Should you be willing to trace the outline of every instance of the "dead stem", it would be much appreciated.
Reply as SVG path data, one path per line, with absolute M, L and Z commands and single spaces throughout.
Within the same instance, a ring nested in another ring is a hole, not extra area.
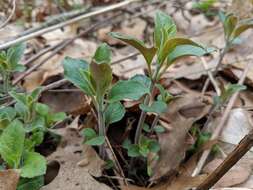
M 214 140 L 217 139 L 220 134 L 225 123 L 234 104 L 239 94 L 239 92 L 235 92 L 230 99 L 226 108 L 224 114 L 221 119 L 219 124 L 218 125 L 215 129 L 212 135 L 210 140 Z M 192 174 L 192 176 L 194 176 L 198 175 L 201 171 L 210 153 L 211 149 L 206 149 L 202 154 L 195 169 Z M 249 73 L 250 65 L 252 64 L 248 63 L 247 64 L 241 77 L 240 76 L 240 80 L 238 82 L 239 85 L 242 85 L 244 82 L 246 78 L 248 71 Z

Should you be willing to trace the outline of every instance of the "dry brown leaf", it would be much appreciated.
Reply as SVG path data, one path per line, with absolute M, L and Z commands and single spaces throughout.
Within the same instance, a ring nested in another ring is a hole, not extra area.
M 227 122 L 222 131 L 220 138 L 221 141 L 226 142 L 231 144 L 236 145 L 241 141 L 244 136 L 248 134 L 253 127 L 252 122 L 251 115 L 245 110 L 241 108 L 237 108 L 232 110 L 231 111 L 228 118 Z
M 25 78 L 24 83 L 23 85 L 26 90 L 30 91 L 44 83 L 49 77 L 64 73 L 63 72 L 62 61 L 66 56 L 77 58 L 84 59 L 88 61 L 90 60 L 95 51 L 97 46 L 95 42 L 89 41 L 85 41 L 80 39 L 76 39 L 75 42 L 65 48 L 61 53 L 57 54 L 52 58 L 40 67 L 30 75 Z M 32 64 L 35 65 L 39 63 L 47 57 L 51 52 L 50 52 L 42 56 Z
M 156 186 L 157 187 L 149 188 L 145 188 L 133 186 L 125 187 L 122 188 L 122 190 L 149 190 L 147 189 L 154 190 L 188 190 L 191 188 L 198 186 L 206 177 L 206 175 L 202 175 L 194 177 L 181 176 L 177 178 L 175 178 L 172 182 L 168 182 L 164 184 Z
M 83 138 L 79 135 L 77 130 L 67 128 L 65 129 L 61 129 L 60 131 L 63 135 L 62 143 L 54 153 L 48 157 L 48 161 L 58 161 L 60 164 L 60 170 L 58 174 L 54 180 L 50 183 L 42 188 L 42 190 L 94 190 L 102 189 L 105 190 L 112 190 L 109 187 L 96 181 L 92 176 L 97 176 L 95 177 L 101 176 L 101 168 L 105 162 L 100 159 L 93 148 L 89 146 L 83 144 Z
M 155 180 L 161 178 L 162 176 L 172 174 L 178 167 L 180 163 L 184 158 L 185 152 L 189 145 L 186 141 L 189 129 L 191 128 L 193 123 L 207 114 L 210 106 L 202 102 L 200 97 L 192 96 L 187 94 L 186 96 L 178 98 L 169 105 L 169 111 L 165 114 L 165 118 L 167 118 L 170 120 L 169 127 L 173 129 L 169 132 L 163 133 L 158 135 L 160 145 L 161 149 L 159 153 L 159 160 L 151 163 L 153 174 L 150 180 Z
M 123 62 L 118 63 L 114 65 L 112 65 L 113 73 L 117 76 L 123 78 L 130 78 L 136 75 L 137 74 L 144 74 L 144 69 L 146 68 L 146 64 L 144 59 L 143 56 L 140 55 L 133 59 L 129 59 Z M 124 55 L 117 53 L 115 57 L 115 60 L 118 60 L 126 56 L 127 55 Z
M 215 185 L 214 187 L 229 187 L 240 184 L 246 181 L 249 177 L 251 173 L 252 167 L 252 162 L 251 162 L 247 159 L 242 159 L 227 172 Z M 222 159 L 214 159 L 214 160 L 210 162 L 204 167 L 203 172 L 208 173 L 210 173 L 214 171 L 214 169 L 218 167 L 223 161 Z
M 0 189 L 3 190 L 16 190 L 19 179 L 19 172 L 17 170 L 9 169 L 10 170 L 0 171 Z
M 119 32 L 123 34 L 125 34 L 136 37 L 138 39 L 143 40 L 144 38 L 144 32 L 146 28 L 147 24 L 146 21 L 143 20 L 139 18 L 135 18 L 130 20 L 128 19 L 124 20 L 117 29 L 116 27 L 115 29 L 110 26 L 105 28 L 99 29 L 97 33 L 98 38 L 100 41 L 104 41 L 111 45 L 115 45 L 118 44 L 122 45 L 123 44 L 121 41 L 113 39 L 113 38 L 108 35 L 109 32 Z
M 54 91 L 49 91 L 42 93 L 40 100 L 43 103 L 47 104 L 51 108 L 53 112 L 64 112 L 69 113 L 73 115 L 87 114 L 90 110 L 90 102 L 88 98 L 81 92 L 75 92 L 77 91 L 69 92 L 64 92 L 58 91 L 60 92 Z

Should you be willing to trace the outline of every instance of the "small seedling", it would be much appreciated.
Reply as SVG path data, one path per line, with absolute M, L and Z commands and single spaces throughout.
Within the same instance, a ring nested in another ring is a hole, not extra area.
M 90 64 L 84 60 L 74 59 L 68 57 L 63 61 L 64 73 L 66 79 L 67 79 L 89 96 L 91 99 L 95 109 L 98 122 L 98 133 L 93 129 L 84 129 L 83 134 L 86 138 L 85 143 L 91 145 L 100 145 L 100 154 L 103 158 L 105 155 L 103 145 L 105 141 L 106 132 L 109 125 L 122 119 L 125 113 L 125 109 L 120 101 L 126 99 L 136 100 L 140 99 L 143 95 L 149 93 L 149 89 L 147 87 L 145 83 L 146 79 L 145 76 L 139 76 L 144 80 L 140 80 L 134 77 L 134 78 L 125 81 L 119 80 L 116 84 L 112 85 L 112 70 L 110 65 L 111 61 L 111 53 L 110 49 L 107 44 L 102 44 L 97 49 Z
M 13 47 L 12 47 L 5 51 L 1 51 L 0 54 L 0 76 L 2 79 L 2 84 L 0 84 L 0 97 L 7 94 L 11 88 L 11 75 L 15 72 L 19 72 L 24 70 L 25 68 L 23 65 L 19 64 L 20 61 L 22 57 L 26 46 L 24 45 L 26 44 L 19 44 Z
M 215 76 L 216 75 L 218 70 L 221 66 L 226 53 L 230 50 L 232 46 L 236 44 L 241 41 L 240 40 L 239 38 L 241 34 L 248 30 L 248 29 L 253 28 L 253 20 L 251 19 L 249 19 L 239 20 L 233 13 L 229 14 L 224 14 L 223 12 L 219 12 L 219 17 L 223 25 L 224 31 L 225 46 L 224 47 L 221 52 L 221 54 L 219 58 L 218 63 L 214 72 Z
M 246 90 L 247 87 L 245 85 L 233 84 L 230 84 L 226 85 L 223 89 L 222 87 L 221 95 L 219 96 L 214 96 L 214 105 L 217 107 L 219 107 L 226 104 L 227 102 L 234 93 L 239 92 L 245 90 Z
M 164 73 L 168 70 L 167 69 L 179 59 L 185 56 L 202 56 L 210 52 L 210 50 L 205 48 L 201 45 L 187 38 L 180 38 L 175 36 L 177 31 L 176 26 L 172 19 L 167 15 L 162 12 L 157 12 L 155 19 L 154 40 L 154 46 L 148 47 L 141 41 L 131 36 L 124 35 L 119 33 L 110 33 L 111 36 L 124 42 L 132 46 L 138 50 L 145 58 L 148 71 L 148 77 L 147 81 L 150 81 L 149 88 L 149 92 L 144 101 L 140 104 L 140 108 L 142 111 L 138 124 L 135 136 L 135 140 L 133 145 L 130 145 L 129 141 L 123 145 L 127 148 L 129 156 L 142 156 L 146 157 L 148 152 L 157 152 L 159 149 L 158 142 L 154 143 L 153 140 L 149 140 L 142 134 L 142 130 L 144 125 L 146 114 L 148 112 L 154 113 L 156 116 L 154 121 L 151 127 L 150 131 L 156 129 L 158 120 L 160 114 L 164 113 L 167 109 L 167 104 L 171 101 L 173 97 L 158 83 Z M 157 87 L 160 91 L 160 95 L 155 100 L 154 93 L 154 89 Z M 152 149 L 150 143 L 152 144 Z M 153 70 L 153 66 L 155 67 Z
M 214 4 L 218 1 L 216 0 L 202 0 L 204 1 L 195 2 L 193 3 L 192 8 L 195 9 L 196 9 L 202 12 L 207 16 L 213 16 L 215 14 L 212 10 L 212 9 L 214 6 Z

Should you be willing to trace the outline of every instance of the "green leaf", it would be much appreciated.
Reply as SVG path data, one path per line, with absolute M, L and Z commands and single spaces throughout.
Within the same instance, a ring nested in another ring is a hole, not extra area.
M 224 21 L 223 24 L 225 35 L 228 40 L 231 36 L 231 35 L 234 31 L 238 22 L 238 18 L 233 14 L 230 14 L 226 16 Z
M 183 57 L 186 56 L 199 56 L 199 57 L 211 52 L 211 51 L 215 49 L 209 49 L 208 51 L 202 47 L 191 45 L 179 45 L 181 46 L 177 46 L 171 53 L 170 52 L 167 58 L 167 64 L 170 65 L 178 59 Z
M 4 108 L 0 108 L 0 129 L 2 129 L 6 128 L 15 117 L 16 115 L 16 110 L 12 107 L 2 107 Z
M 149 88 L 146 87 L 141 83 L 137 81 L 132 80 L 129 80 L 125 81 L 119 81 L 114 85 L 109 93 L 109 101 L 111 102 L 115 102 L 120 101 L 126 99 L 137 100 L 141 98 L 144 95 L 149 93 Z
M 130 36 L 129 36 L 114 32 L 111 32 L 110 35 L 115 38 L 120 40 L 132 46 L 138 50 L 140 51 L 140 52 L 144 57 L 148 65 L 150 65 L 151 64 L 154 57 L 156 53 L 156 48 L 152 47 L 151 48 L 147 48 L 143 42 Z
M 20 71 L 21 66 L 20 68 L 18 65 L 24 53 L 26 46 L 24 43 L 19 43 L 21 44 L 18 44 L 12 47 L 7 50 L 7 55 L 8 61 L 10 65 L 9 65 L 11 70 L 16 71 Z
M 90 139 L 88 138 L 92 138 L 96 136 L 97 135 L 94 129 L 90 128 L 86 128 L 84 129 L 83 129 L 82 133 L 84 137 Z
M 41 188 L 44 184 L 44 176 L 37 176 L 39 177 L 29 178 L 21 178 L 19 181 L 18 185 L 17 190 L 40 190 Z
M 97 64 L 109 64 L 111 61 L 111 51 L 109 47 L 106 43 L 104 43 L 100 45 L 97 49 L 93 58 Z
M 207 12 L 214 4 L 215 2 L 216 4 L 217 0 L 203 0 L 205 1 L 195 2 L 193 3 L 192 8 L 202 10 L 200 11 Z
M 41 115 L 44 116 L 48 115 L 50 110 L 48 106 L 44 104 L 40 103 L 36 103 L 35 108 L 36 112 Z
M 129 157 L 137 157 L 141 155 L 139 151 L 139 146 L 134 144 L 131 144 L 129 147 L 127 152 Z
M 105 140 L 105 137 L 103 136 L 99 136 L 92 138 L 86 141 L 85 140 L 85 144 L 93 146 L 99 146 L 103 144 L 104 144 Z
M 149 150 L 154 153 L 156 153 L 160 150 L 160 146 L 158 142 L 154 140 L 151 140 L 149 144 Z
M 123 148 L 128 149 L 129 149 L 131 145 L 131 141 L 129 139 L 125 139 L 122 145 Z
M 71 82 L 76 86 L 86 93 L 87 95 L 92 96 L 96 93 L 95 92 L 92 86 L 90 78 L 89 69 L 89 65 L 86 61 L 78 59 L 74 59 L 69 57 L 66 57 L 63 61 L 64 74 L 65 78 Z
M 154 101 L 150 106 L 142 104 L 139 105 L 140 109 L 146 112 L 150 112 L 159 114 L 164 113 L 167 109 L 167 104 L 165 102 L 161 101 Z
M 145 88 L 150 89 L 151 85 L 151 79 L 145 75 L 138 74 L 134 76 L 129 80 L 136 81 L 142 84 Z
M 105 113 L 105 120 L 106 126 L 107 126 L 112 123 L 114 123 L 121 120 L 124 117 L 125 113 L 125 109 L 123 105 L 119 102 L 113 102 L 115 103 L 111 103 L 106 107 L 105 111 L 104 115 Z
M 38 176 L 44 175 L 46 172 L 46 160 L 43 156 L 38 153 L 34 152 L 26 152 L 24 156 L 24 161 L 23 166 L 19 169 L 21 169 L 21 176 L 27 178 L 32 178 Z
M 234 84 L 228 84 L 222 92 L 220 98 L 221 102 L 224 103 L 231 97 L 234 93 L 239 92 L 243 90 L 245 90 L 248 88 L 244 85 Z
M 159 89 L 160 93 L 160 94 L 157 98 L 158 101 L 162 101 L 168 104 L 174 97 L 166 90 L 165 90 L 163 86 L 159 84 L 156 84 L 156 87 Z
M 171 52 L 172 53 L 177 46 L 186 45 L 190 45 L 196 47 L 202 48 L 205 49 L 202 46 L 195 42 L 189 39 L 185 38 L 173 38 L 168 40 L 167 40 L 164 45 L 162 49 L 159 51 L 158 60 L 160 64 L 162 64 L 168 56 Z
M 154 131 L 157 133 L 161 133 L 165 132 L 165 128 L 162 126 L 158 125 L 154 127 Z
M 248 23 L 244 23 L 238 26 L 234 31 L 233 36 L 232 34 L 233 39 L 237 38 L 237 37 L 247 30 L 251 28 L 253 28 L 253 21 L 252 21 Z
M 170 16 L 160 11 L 156 11 L 155 22 L 154 37 L 155 45 L 158 49 L 159 48 L 163 45 L 165 41 L 166 41 L 170 38 L 175 36 L 176 32 L 176 26 L 174 22 Z
M 97 136 L 97 135 L 94 129 L 90 128 L 85 128 L 82 132 L 82 133 L 85 138 L 85 144 L 93 146 L 97 146 L 101 145 L 105 142 L 105 138 L 102 136 Z
M 143 128 L 144 131 L 148 133 L 151 132 L 150 126 L 148 124 L 144 123 L 142 128 Z
M 17 120 L 14 120 L 8 127 L 4 129 L 1 136 L 0 137 L 0 154 L 3 159 L 11 168 L 15 168 L 15 169 L 19 167 L 19 165 L 23 150 L 24 146 L 25 134 L 25 130 L 24 132 L 23 126 L 21 122 Z
M 53 123 L 62 121 L 67 118 L 67 115 L 63 112 L 59 112 L 57 113 L 53 113 L 48 116 L 48 121 L 49 119 L 50 123 Z
M 147 157 L 150 151 L 148 147 L 146 146 L 139 146 L 139 152 L 143 157 Z
M 93 80 L 92 81 L 93 86 L 95 89 L 96 93 L 99 99 L 103 97 L 110 86 L 112 81 L 112 70 L 110 66 L 111 65 L 105 64 L 107 63 L 97 64 L 96 62 L 92 62 L 90 66 L 90 70 L 91 74 Z

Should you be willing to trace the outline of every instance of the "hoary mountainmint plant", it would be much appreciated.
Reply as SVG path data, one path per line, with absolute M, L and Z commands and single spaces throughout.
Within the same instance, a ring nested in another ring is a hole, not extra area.
M 110 33 L 111 36 L 124 42 L 134 47 L 142 54 L 146 61 L 148 72 L 148 76 L 141 75 L 137 75 L 127 80 L 121 80 L 114 84 L 112 84 L 111 54 L 108 45 L 104 44 L 98 47 L 90 63 L 83 60 L 75 59 L 67 57 L 63 62 L 64 72 L 65 77 L 90 97 L 96 111 L 98 122 L 98 134 L 92 128 L 84 129 L 83 133 L 85 137 L 85 143 L 92 145 L 99 145 L 101 148 L 105 141 L 106 132 L 109 125 L 122 119 L 125 113 L 124 106 L 119 102 L 126 99 L 133 100 L 138 100 L 145 95 L 144 101 L 139 106 L 142 111 L 136 131 L 134 143 L 128 138 L 122 145 L 128 150 L 129 157 L 136 157 L 141 156 L 146 157 L 150 152 L 157 153 L 159 150 L 159 145 L 157 141 L 149 138 L 142 133 L 143 128 L 145 132 L 163 132 L 164 130 L 161 126 L 157 125 L 159 115 L 165 112 L 167 108 L 167 104 L 174 98 L 159 84 L 159 80 L 169 67 L 180 58 L 186 56 L 202 56 L 209 53 L 209 49 L 204 48 L 203 46 L 187 38 L 176 37 L 176 26 L 172 19 L 167 15 L 161 12 L 157 12 L 155 19 L 154 40 L 154 46 L 148 47 L 141 41 L 133 37 L 117 33 Z M 156 117 L 153 124 L 149 127 L 145 122 L 146 112 L 154 113 Z M 153 97 L 155 88 L 159 89 L 160 93 L 157 97 Z M 99 149 L 101 154 L 102 149 Z
M 21 176 L 17 190 L 24 190 L 28 189 L 35 190 L 44 185 L 43 175 L 46 173 L 46 159 L 42 155 L 35 151 L 35 148 L 43 142 L 44 136 L 47 132 L 50 133 L 49 129 L 56 123 L 63 120 L 66 116 L 64 113 L 52 113 L 47 105 L 38 102 L 38 99 L 41 92 L 41 88 L 36 89 L 30 93 L 16 93 L 17 88 L 11 86 L 10 79 L 13 72 L 19 71 L 23 66 L 19 64 L 26 45 L 20 44 L 0 53 L 0 70 L 2 81 L 1 90 L 2 96 L 10 96 L 15 102 L 14 106 L 5 106 L 0 104 L 0 156 L 1 160 L 0 165 L 1 170 L 10 169 L 15 169 L 19 171 Z

